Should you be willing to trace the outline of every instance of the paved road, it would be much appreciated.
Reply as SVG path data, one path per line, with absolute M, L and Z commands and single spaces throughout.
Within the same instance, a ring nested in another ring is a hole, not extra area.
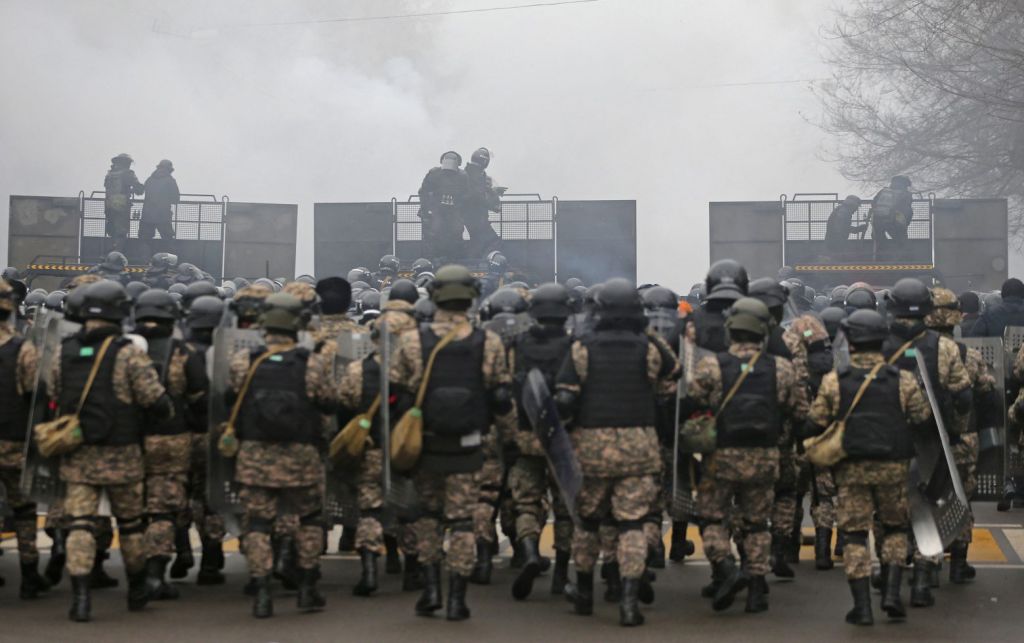
M 708 581 L 709 567 L 700 558 L 659 572 L 656 604 L 645 609 L 647 625 L 629 631 L 617 626 L 617 606 L 598 602 L 594 617 L 576 617 L 562 598 L 549 595 L 547 577 L 540 579 L 533 597 L 525 602 L 513 602 L 509 593 L 514 574 L 503 555 L 492 586 L 470 588 L 469 601 L 474 618 L 462 623 L 448 623 L 441 618 L 425 619 L 413 616 L 414 595 L 400 592 L 398 577 L 383 576 L 383 587 L 378 596 L 367 600 L 351 596 L 350 588 L 358 576 L 358 562 L 351 556 L 330 555 L 324 563 L 324 589 L 329 601 L 326 612 L 301 615 L 294 610 L 295 593 L 278 590 L 275 602 L 276 617 L 259 622 L 249 616 L 250 600 L 240 593 L 246 577 L 243 560 L 237 555 L 228 555 L 228 584 L 221 587 L 196 587 L 189 579 L 180 585 L 183 597 L 177 602 L 154 603 L 144 613 L 126 613 L 123 588 L 94 592 L 94 622 L 78 625 L 65 620 L 70 591 L 66 580 L 45 599 L 31 602 L 18 601 L 16 557 L 5 541 L 6 555 L 0 558 L 0 572 L 8 581 L 0 591 L 0 641 L 270 641 L 293 642 L 336 641 L 541 641 L 562 640 L 627 641 L 667 640 L 685 637 L 716 641 L 860 641 L 1021 640 L 1021 595 L 1024 590 L 1024 510 L 999 515 L 988 505 L 977 506 L 978 527 L 972 557 L 979 568 L 978 581 L 966 586 L 945 585 L 938 591 L 936 608 L 912 611 L 906 623 L 890 624 L 876 610 L 875 628 L 853 628 L 842 621 L 851 601 L 841 569 L 818 573 L 806 559 L 812 554 L 806 546 L 795 582 L 770 581 L 770 611 L 752 616 L 742 612 L 742 599 L 727 613 L 715 614 L 699 595 L 699 587 Z M 108 567 L 119 574 L 118 561 Z

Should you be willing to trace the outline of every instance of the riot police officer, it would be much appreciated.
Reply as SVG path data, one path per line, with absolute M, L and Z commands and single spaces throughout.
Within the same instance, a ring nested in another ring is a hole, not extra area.
M 118 251 L 111 251 L 103 261 L 89 270 L 89 274 L 94 274 L 98 275 L 102 278 L 117 282 L 123 285 L 128 281 L 125 271 L 128 261 L 124 254 Z
M 715 262 L 710 268 L 705 280 L 706 295 L 701 302 L 701 307 L 695 310 L 691 318 L 695 328 L 697 346 L 715 352 L 725 351 L 729 346 L 725 331 L 725 310 L 736 300 L 746 295 L 749 281 L 745 268 L 734 260 L 725 259 Z
M 463 208 L 469 192 L 468 180 L 466 174 L 461 168 L 463 158 L 456 152 L 450 151 L 441 155 L 440 166 L 432 169 L 426 174 L 419 191 L 421 205 L 419 211 L 423 232 L 422 236 L 431 256 L 435 261 L 439 258 L 455 259 L 462 254 Z
M 483 146 L 472 153 L 470 162 L 466 164 L 465 172 L 467 176 L 468 196 L 463 208 L 463 216 L 466 229 L 469 234 L 473 249 L 470 256 L 480 257 L 497 247 L 501 240 L 490 224 L 489 219 L 489 211 L 501 212 L 501 196 L 506 189 L 502 187 L 495 187 L 491 178 L 486 171 L 491 160 L 491 152 Z
M 112 239 L 112 247 L 117 250 L 125 250 L 130 227 L 131 200 L 133 196 L 143 194 L 146 189 L 131 168 L 134 159 L 127 154 L 123 153 L 111 158 L 111 166 L 104 179 L 105 195 L 104 199 L 105 227 L 106 235 Z

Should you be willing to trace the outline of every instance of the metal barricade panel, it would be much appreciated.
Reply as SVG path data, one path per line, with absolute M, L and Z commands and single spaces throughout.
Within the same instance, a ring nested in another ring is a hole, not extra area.
M 1007 448 L 1007 429 L 1008 425 L 1005 395 L 999 395 L 999 400 L 1002 407 L 999 414 L 1003 419 L 1003 425 L 998 427 L 1004 447 L 979 454 L 976 477 L 977 489 L 974 495 L 976 499 L 987 500 L 997 499 L 1002 495 L 1005 473 L 1009 464 L 1010 449 Z M 1005 382 L 1007 373 L 1003 338 L 966 338 L 959 341 L 965 345 L 978 350 L 989 367 L 998 386 Z

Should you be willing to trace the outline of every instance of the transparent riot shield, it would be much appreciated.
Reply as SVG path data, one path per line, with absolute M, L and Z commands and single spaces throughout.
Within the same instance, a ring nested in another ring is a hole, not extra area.
M 991 427 L 977 426 L 980 448 L 977 466 L 977 487 L 975 495 L 979 500 L 997 500 L 1002 496 L 1007 469 L 1009 446 L 1007 440 L 1006 400 L 1002 388 L 1006 380 L 1006 364 L 1004 356 L 1004 346 L 1002 338 L 965 338 L 958 341 L 968 347 L 978 350 L 991 371 L 999 393 L 995 398 L 1000 407 L 994 415 L 1002 419 L 1002 425 Z
M 35 502 L 50 504 L 63 495 L 62 483 L 59 478 L 59 457 L 45 458 L 38 452 L 32 429 L 35 424 L 46 420 L 48 397 L 44 384 L 46 375 L 52 367 L 55 354 L 62 340 L 76 333 L 81 328 L 79 324 L 65 320 L 61 314 L 51 310 L 43 321 L 42 328 L 32 334 L 38 353 L 36 380 L 32 395 L 24 445 L 22 474 L 19 483 L 22 493 Z
M 382 401 L 379 411 L 383 457 L 383 477 L 382 484 L 385 506 L 384 519 L 386 524 L 398 521 L 405 522 L 415 520 L 418 509 L 418 498 L 412 478 L 393 469 L 390 460 L 390 436 L 392 425 L 390 404 L 391 390 L 389 372 L 399 336 L 390 332 L 386 321 L 382 319 L 378 323 L 380 359 L 380 390 Z
M 837 332 L 834 340 L 832 343 L 832 347 L 834 358 L 834 368 L 840 370 L 848 368 L 850 364 L 849 342 L 841 328 Z
M 682 376 L 678 382 L 675 413 L 672 473 L 672 500 L 669 512 L 673 521 L 693 521 L 697 514 L 696 507 L 696 482 L 694 454 L 681 452 L 679 433 L 683 420 L 680 414 L 680 402 L 684 399 L 696 365 L 702 358 L 713 353 L 697 346 L 680 335 L 679 359 L 682 370 Z
M 560 420 L 554 400 L 549 390 L 543 373 L 535 368 L 528 373 L 522 395 L 524 411 L 545 452 L 548 465 L 565 505 L 570 513 L 574 523 L 579 524 L 576 508 L 576 499 L 582 485 L 582 471 L 568 434 Z

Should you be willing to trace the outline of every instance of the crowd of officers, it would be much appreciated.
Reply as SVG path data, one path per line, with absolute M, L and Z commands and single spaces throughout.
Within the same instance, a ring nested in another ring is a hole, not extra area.
M 871 584 L 881 591 L 880 609 L 892 619 L 905 618 L 901 575 L 912 564 L 910 605 L 931 606 L 941 559 L 914 553 L 906 488 L 914 432 L 936 430 L 910 355 L 921 352 L 940 395 L 964 484 L 971 492 L 978 453 L 977 427 L 985 425 L 997 386 L 980 355 L 952 340 L 963 313 L 956 295 L 913 279 L 900 280 L 884 297 L 885 317 L 873 290 L 862 284 L 847 289 L 842 304 L 814 312 L 796 280 L 750 279 L 741 265 L 729 260 L 714 263 L 696 297 L 681 298 L 667 288 L 613 279 L 599 285 L 511 283 L 483 297 L 480 280 L 463 266 L 421 267 L 415 281 L 398 277 L 398 258 L 385 257 L 377 274 L 358 268 L 347 279 L 303 277 L 282 285 L 272 280 L 182 283 L 170 256 L 156 256 L 148 282 L 122 285 L 115 273 L 75 277 L 60 300 L 33 303 L 12 283 L 0 281 L 0 475 L 17 529 L 22 598 L 37 598 L 68 573 L 72 589 L 71 620 L 90 621 L 92 591 L 118 584 L 102 570 L 112 535 L 110 520 L 97 515 L 101 493 L 109 498 L 127 576 L 129 610 L 179 595 L 165 577 L 183 578 L 194 564 L 187 534 L 194 523 L 203 545 L 197 583 L 223 584 L 225 520 L 209 507 L 205 479 L 211 448 L 231 457 L 243 509 L 240 548 L 248 563 L 254 617 L 274 614 L 273 578 L 296 590 L 299 610 L 318 611 L 327 603 L 318 586 L 327 530 L 324 514 L 326 453 L 337 429 L 356 419 L 369 433 L 369 447 L 352 463 L 360 516 L 354 530 L 346 528 L 338 548 L 358 550 L 362 571 L 352 593 L 368 597 L 378 590 L 378 559 L 384 555 L 388 573 L 402 573 L 402 590 L 421 592 L 414 611 L 425 617 L 443 609 L 448 620 L 469 619 L 468 584 L 490 582 L 498 519 L 513 545 L 514 599 L 528 599 L 540 574 L 551 571 L 551 594 L 564 594 L 578 615 L 593 614 L 598 564 L 606 601 L 618 603 L 622 626 L 642 625 L 641 605 L 654 601 L 655 569 L 666 566 L 662 526 L 676 493 L 695 498 L 696 511 L 672 517 L 669 559 L 680 563 L 695 550 L 686 537 L 688 521 L 698 525 L 712 578 L 702 592 L 716 611 L 728 609 L 744 590 L 747 613 L 768 610 L 767 574 L 789 579 L 799 550 L 804 495 L 810 493 L 817 569 L 833 568 L 833 552 L 842 558 L 854 603 L 846 622 L 872 625 Z M 46 530 L 54 542 L 43 574 L 36 545 L 36 506 L 18 490 L 29 402 L 37 381 L 53 415 L 78 411 L 84 443 L 61 459 L 64 496 L 47 510 Z M 526 374 L 540 370 L 569 433 L 583 479 L 573 507 L 566 506 L 522 404 Z M 423 420 L 421 455 L 406 475 L 419 498 L 415 517 L 388 521 L 382 474 L 385 458 L 380 407 L 386 404 L 395 420 L 410 412 Z M 235 433 L 210 426 L 208 354 L 216 327 L 260 328 L 265 345 L 232 354 L 225 388 Z M 48 368 L 37 377 L 38 348 L 21 332 L 48 309 L 82 325 L 78 332 L 62 340 Z M 383 328 L 395 339 L 386 374 L 392 395 L 381 400 L 381 351 L 336 369 L 340 335 L 364 331 L 380 344 Z M 802 442 L 845 416 L 844 459 L 832 469 L 814 469 L 802 456 Z M 713 415 L 717 440 L 710 454 L 675 454 L 677 419 Z M 951 582 L 971 580 L 969 526 L 949 550 Z M 538 539 L 550 513 L 554 515 L 554 563 L 540 555 Z M 837 366 L 832 343 L 842 330 L 849 357 Z M 96 359 L 103 360 L 88 397 L 80 398 Z M 871 533 L 881 566 L 872 578 Z M 675 466 L 682 469 L 683 490 L 672 490 Z

